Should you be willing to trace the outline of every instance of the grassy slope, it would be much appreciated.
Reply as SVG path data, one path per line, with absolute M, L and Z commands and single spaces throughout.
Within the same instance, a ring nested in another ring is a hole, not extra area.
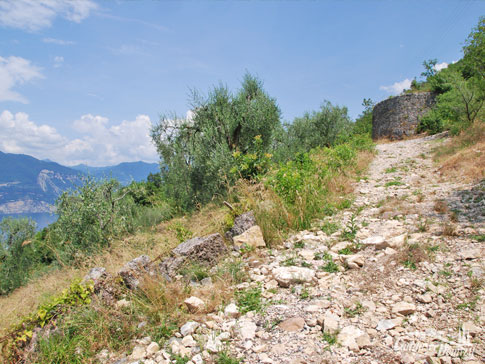
M 91 257 L 85 261 L 82 267 L 77 268 L 69 267 L 49 273 L 33 280 L 27 285 L 16 290 L 8 296 L 0 296 L 0 312 L 2 312 L 2 320 L 0 320 L 0 335 L 13 324 L 19 322 L 21 318 L 33 311 L 37 306 L 45 301 L 50 297 L 58 294 L 70 284 L 74 279 L 83 277 L 90 268 L 97 266 L 105 267 L 111 273 L 115 273 L 127 262 L 140 255 L 145 254 L 153 259 L 160 255 L 166 254 L 179 243 L 176 232 L 170 226 L 180 225 L 185 227 L 197 236 L 204 235 L 215 232 L 222 232 L 223 228 L 222 223 L 227 212 L 227 208 L 209 205 L 199 212 L 187 217 L 174 219 L 168 222 L 163 223 L 153 229 L 130 236 L 124 239 L 114 242 L 112 248 L 98 256 Z
M 450 139 L 445 145 L 435 150 L 435 160 L 439 166 L 440 172 L 446 176 L 455 178 L 459 178 L 471 182 L 485 178 L 485 123 L 481 121 L 476 121 L 472 126 L 464 131 L 459 135 Z

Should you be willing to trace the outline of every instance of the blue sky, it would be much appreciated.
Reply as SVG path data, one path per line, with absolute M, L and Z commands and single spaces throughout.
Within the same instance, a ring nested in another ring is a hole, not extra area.
M 324 100 L 349 108 L 349 113 L 354 119 L 361 111 L 363 97 L 379 101 L 398 92 L 422 72 L 422 61 L 435 57 L 444 65 L 460 59 L 463 42 L 485 11 L 485 1 L 417 1 L 351 0 L 333 1 L 256 1 L 68 0 L 0 0 L 0 151 L 29 154 L 39 158 L 48 158 L 67 165 L 82 163 L 98 166 L 138 160 L 157 161 L 157 156 L 148 136 L 150 124 L 157 121 L 160 114 L 174 112 L 184 117 L 189 107 L 188 97 L 191 87 L 204 92 L 221 81 L 233 90 L 238 87 L 244 73 L 248 71 L 260 77 L 268 93 L 277 99 L 284 121 L 290 121 L 307 111 L 316 110 Z

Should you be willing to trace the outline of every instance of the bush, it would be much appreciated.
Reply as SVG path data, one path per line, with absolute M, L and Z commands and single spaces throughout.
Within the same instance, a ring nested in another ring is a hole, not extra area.
M 26 283 L 29 278 L 32 268 L 41 261 L 42 254 L 37 251 L 37 246 L 31 242 L 34 237 L 36 225 L 34 221 L 27 219 L 16 219 L 8 217 L 3 219 L 0 223 L 0 295 L 6 294 L 18 287 Z
M 349 117 L 347 113 L 348 111 L 346 107 L 333 106 L 330 102 L 325 101 L 321 106 L 319 111 L 315 111 L 311 113 L 305 113 L 303 117 L 295 119 L 291 125 L 287 126 L 287 140 L 285 146 L 280 146 L 287 151 L 276 151 L 275 153 L 291 158 L 298 153 L 304 153 L 309 151 L 314 148 L 326 146 L 329 147 L 335 145 L 338 141 L 345 140 L 350 134 L 352 125 Z
M 116 180 L 102 181 L 96 181 L 90 178 L 86 180 L 84 184 L 73 191 L 63 193 L 56 202 L 58 219 L 51 227 L 47 241 L 56 251 L 56 256 L 64 263 L 71 261 L 75 258 L 80 258 L 81 253 L 93 253 L 103 247 L 109 246 L 112 238 L 119 236 L 123 233 L 134 231 L 133 220 L 135 212 L 135 205 L 127 189 L 123 189 Z

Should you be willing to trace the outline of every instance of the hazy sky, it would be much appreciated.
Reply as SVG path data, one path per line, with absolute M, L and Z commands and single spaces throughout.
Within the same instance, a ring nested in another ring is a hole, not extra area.
M 191 88 L 204 92 L 221 81 L 233 90 L 238 87 L 246 70 L 263 80 L 267 92 L 277 99 L 285 122 L 306 112 L 317 109 L 324 100 L 349 108 L 350 115 L 355 119 L 361 111 L 363 97 L 379 101 L 399 92 L 422 73 L 422 61 L 435 57 L 443 66 L 461 58 L 463 42 L 485 11 L 485 1 L 410 0 L 272 1 L 268 0 L 236 1 L 90 0 L 0 0 L 0 151 L 29 154 L 39 158 L 48 158 L 67 165 L 82 163 L 99 166 L 137 160 L 156 161 L 158 157 L 148 137 L 150 124 L 158 120 L 160 114 L 172 112 L 184 116 L 188 109 L 188 95 Z

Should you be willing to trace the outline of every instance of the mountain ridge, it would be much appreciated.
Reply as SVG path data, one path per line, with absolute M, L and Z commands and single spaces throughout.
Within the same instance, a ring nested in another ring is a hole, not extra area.
M 158 172 L 159 168 L 157 163 L 135 162 L 124 162 L 114 166 L 98 167 L 91 167 L 84 165 L 68 167 L 49 160 L 40 160 L 32 156 L 24 154 L 6 153 L 0 151 L 0 214 L 36 213 L 45 212 L 54 212 L 54 202 L 62 192 L 72 189 L 81 184 L 83 179 L 88 175 L 96 179 L 111 178 L 117 179 L 121 184 L 126 185 L 134 181 L 144 180 L 149 174 Z

